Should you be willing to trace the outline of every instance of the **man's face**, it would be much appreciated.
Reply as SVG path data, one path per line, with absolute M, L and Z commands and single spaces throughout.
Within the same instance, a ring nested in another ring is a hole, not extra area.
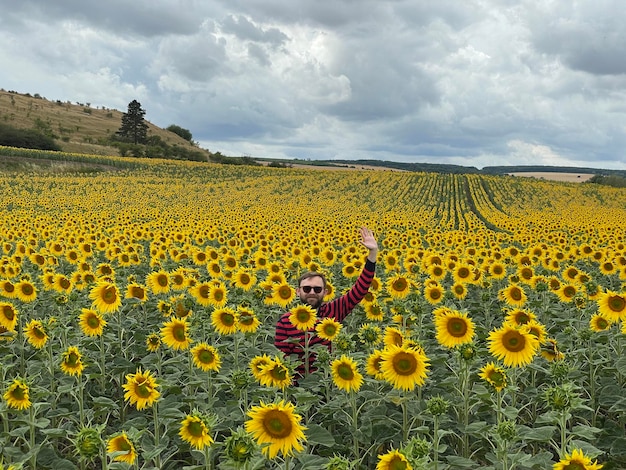
M 315 276 L 310 278 L 304 279 L 296 290 L 296 292 L 302 303 L 306 304 L 316 309 L 320 306 L 324 297 L 328 293 L 324 287 L 323 278 Z

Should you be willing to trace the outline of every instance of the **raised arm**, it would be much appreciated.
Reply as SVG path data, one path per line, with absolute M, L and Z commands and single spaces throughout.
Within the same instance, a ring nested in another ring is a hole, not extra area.
M 378 247 L 377 241 L 372 232 L 369 228 L 365 227 L 361 227 L 360 231 L 361 237 L 361 244 L 367 248 L 368 248 L 369 252 L 367 257 L 370 261 L 375 263 L 377 259 Z

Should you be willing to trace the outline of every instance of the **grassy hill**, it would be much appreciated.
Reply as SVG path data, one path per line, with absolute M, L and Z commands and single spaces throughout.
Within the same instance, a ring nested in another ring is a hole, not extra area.
M 21 94 L 10 91 L 0 90 L 0 122 L 21 129 L 36 129 L 53 136 L 63 151 L 67 152 L 84 153 L 100 155 L 119 155 L 119 150 L 115 147 L 110 145 L 109 139 L 120 128 L 123 111 L 101 107 L 93 107 L 88 103 L 76 103 L 48 100 L 38 95 Z M 166 144 L 190 150 L 207 152 L 207 158 L 211 154 L 206 150 L 200 149 L 178 135 L 146 121 L 149 127 L 147 136 L 159 136 Z

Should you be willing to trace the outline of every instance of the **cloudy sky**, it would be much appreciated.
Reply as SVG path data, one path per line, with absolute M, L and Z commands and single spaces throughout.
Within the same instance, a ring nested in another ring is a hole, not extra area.
M 492 165 L 534 164 L 626 169 L 626 9 L 620 0 L 109 0 L 0 0 L 0 88 L 125 111 L 130 100 L 140 100 L 148 120 L 164 128 L 173 123 L 189 130 L 202 147 L 234 156 L 325 159 L 369 159 L 457 164 L 481 168 Z

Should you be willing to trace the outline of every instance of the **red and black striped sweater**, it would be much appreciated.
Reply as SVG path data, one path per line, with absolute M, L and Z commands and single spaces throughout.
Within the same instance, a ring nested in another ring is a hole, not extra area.
M 325 318 L 332 318 L 341 323 L 367 293 L 374 277 L 376 264 L 367 259 L 361 273 L 350 290 L 341 296 L 321 305 L 317 311 L 318 322 Z M 297 375 L 303 377 L 305 372 L 304 353 L 305 332 L 299 330 L 293 326 L 289 319 L 291 312 L 287 311 L 277 320 L 274 345 L 287 356 L 296 354 L 300 362 L 296 370 Z M 315 327 L 307 332 L 310 336 L 309 345 L 312 346 L 322 344 L 330 349 L 331 342 L 316 335 Z M 310 372 L 314 370 L 311 366 L 315 359 L 315 354 L 310 352 L 309 359 Z

